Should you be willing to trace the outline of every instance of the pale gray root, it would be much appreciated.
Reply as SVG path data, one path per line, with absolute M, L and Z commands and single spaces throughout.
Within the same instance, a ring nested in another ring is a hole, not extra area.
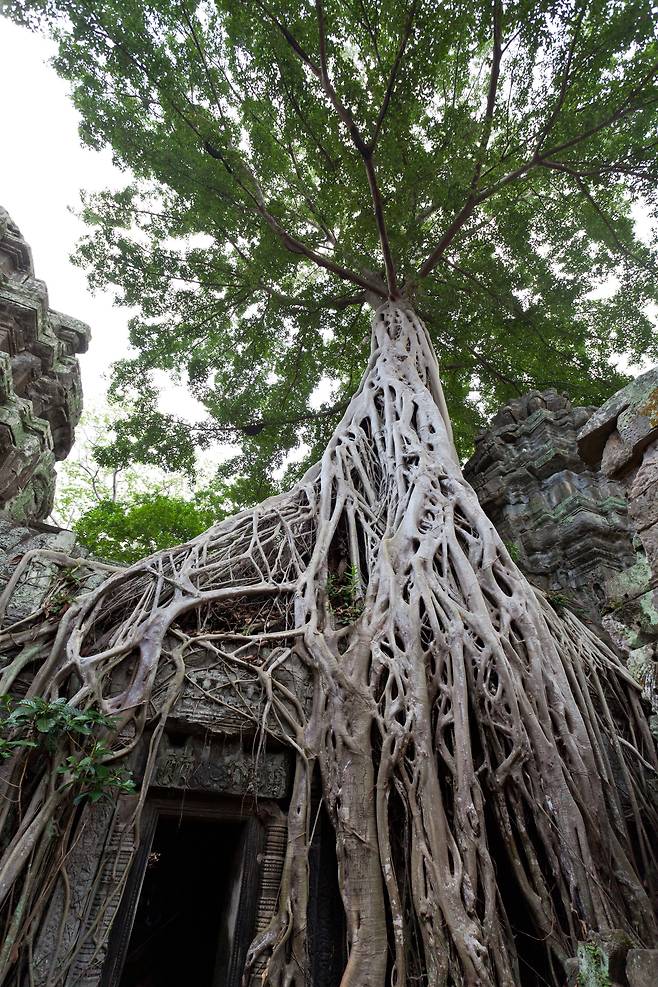
M 589 930 L 621 928 L 637 943 L 655 944 L 655 859 L 650 830 L 658 820 L 649 796 L 658 764 L 635 684 L 616 656 L 570 613 L 558 614 L 522 576 L 462 476 L 455 454 L 434 352 L 422 322 L 402 303 L 385 303 L 373 317 L 373 351 L 364 378 L 320 462 L 294 489 L 216 526 L 189 544 L 152 557 L 118 574 L 69 610 L 48 653 L 42 648 L 31 689 L 33 695 L 67 695 L 76 705 L 97 707 L 119 719 L 114 756 L 119 760 L 136 744 L 149 720 L 161 728 L 180 691 L 187 665 L 201 661 L 229 670 L 237 695 L 245 682 L 256 682 L 263 704 L 257 729 L 285 738 L 296 754 L 297 766 L 288 817 L 289 840 L 277 915 L 250 949 L 248 968 L 264 966 L 264 983 L 276 987 L 303 987 L 307 973 L 306 923 L 311 779 L 319 766 L 326 807 L 335 828 L 340 888 L 346 917 L 348 957 L 341 987 L 474 985 L 516 987 L 539 955 L 545 983 L 562 984 L 562 964 Z M 14 836 L 13 853 L 0 863 L 0 886 L 25 888 L 20 862 L 39 850 L 27 844 L 54 789 L 44 781 Z M 313 679 L 312 707 L 307 711 L 284 673 L 303 662 Z M 7 769 L 7 783 L 16 784 L 25 755 Z M 240 706 L 224 694 L 213 697 L 235 713 Z M 33 934 L 35 915 L 21 929 L 25 943 Z

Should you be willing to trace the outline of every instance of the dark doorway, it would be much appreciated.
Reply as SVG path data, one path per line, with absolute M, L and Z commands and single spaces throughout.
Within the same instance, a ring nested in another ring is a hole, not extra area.
M 158 819 L 146 866 L 143 882 L 119 987 L 180 987 L 183 983 L 201 987 L 225 987 L 222 970 L 226 968 L 226 958 L 221 954 L 230 948 L 226 933 L 231 901 L 236 898 L 236 883 L 240 878 L 240 861 L 245 823 L 161 815 Z

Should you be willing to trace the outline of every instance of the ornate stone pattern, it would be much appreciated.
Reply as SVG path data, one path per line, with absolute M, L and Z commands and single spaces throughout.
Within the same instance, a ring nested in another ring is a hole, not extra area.
M 120 798 L 102 858 L 102 868 L 94 888 L 95 893 L 87 899 L 88 910 L 81 928 L 78 953 L 66 983 L 67 987 L 97 987 L 102 972 L 106 954 L 109 931 L 118 908 L 136 847 L 133 820 L 135 796 Z
M 54 463 L 68 456 L 74 439 L 74 430 L 83 408 L 79 365 L 75 355 L 87 349 L 90 331 L 82 322 L 49 309 L 46 285 L 35 277 L 30 249 L 5 210 L 0 207 L 0 511 L 17 522 L 26 523 L 45 518 L 52 508 L 55 479 Z
M 80 837 L 75 845 L 68 868 L 68 884 L 59 883 L 53 896 L 43 929 L 36 943 L 32 973 L 35 987 L 65 983 L 69 987 L 97 987 L 106 952 L 108 930 L 117 909 L 135 847 L 135 836 L 132 822 L 135 806 L 135 796 L 121 796 L 116 805 L 98 804 L 86 807 L 80 829 Z
M 199 793 L 260 797 L 271 799 L 283 799 L 289 792 L 291 781 L 290 759 L 284 751 L 266 751 L 259 756 L 253 749 L 245 750 L 238 741 L 219 742 L 211 739 L 191 736 L 186 737 L 181 744 L 175 744 L 172 738 L 164 735 L 160 743 L 153 785 L 171 790 L 189 790 Z
M 287 820 L 283 812 L 274 810 L 265 821 L 266 828 L 264 848 L 261 857 L 261 876 L 254 934 L 259 936 L 266 930 L 277 908 L 288 837 Z M 249 979 L 248 987 L 261 987 L 264 959 L 256 964 Z
M 608 579 L 636 562 L 626 498 L 618 482 L 587 466 L 579 457 L 576 442 L 577 433 L 592 417 L 594 409 L 573 407 L 568 398 L 552 389 L 542 392 L 534 391 L 505 405 L 494 418 L 490 429 L 478 436 L 474 455 L 463 469 L 486 512 L 506 542 L 514 559 L 534 583 L 543 589 L 560 595 L 599 622 Z
M 207 657 L 202 668 L 194 668 L 193 663 L 188 669 L 182 694 L 172 710 L 169 720 L 174 729 L 178 723 L 185 731 L 227 735 L 252 734 L 261 726 L 263 713 L 267 700 L 256 670 L 251 674 L 245 671 L 239 676 L 227 665 L 217 664 L 213 667 L 207 667 Z M 290 660 L 276 671 L 276 676 L 286 688 L 292 692 L 306 710 L 310 710 L 312 699 L 312 681 L 307 667 L 299 660 Z M 271 714 L 265 726 L 273 736 L 281 736 L 281 728 L 276 718 Z

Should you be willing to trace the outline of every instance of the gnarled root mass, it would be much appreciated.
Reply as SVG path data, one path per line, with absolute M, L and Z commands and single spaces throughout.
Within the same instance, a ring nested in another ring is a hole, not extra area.
M 296 772 L 288 816 L 289 840 L 277 915 L 249 951 L 248 967 L 264 970 L 264 984 L 297 987 L 307 984 L 306 924 L 311 775 L 317 768 L 336 835 L 339 880 L 346 918 L 348 957 L 341 987 L 563 984 L 563 962 L 589 930 L 621 928 L 637 943 L 656 944 L 655 875 L 651 833 L 657 822 L 650 796 L 657 763 L 636 687 L 615 655 L 569 612 L 558 615 L 518 570 L 458 469 L 433 350 L 421 321 L 403 304 L 386 303 L 374 316 L 372 356 L 364 378 L 322 459 L 292 491 L 222 523 L 188 545 L 162 553 L 113 576 L 67 611 L 51 649 L 36 660 L 31 692 L 102 710 L 118 718 L 113 757 L 122 758 L 154 720 L 152 752 L 191 663 L 227 668 L 237 686 L 249 679 L 261 690 L 259 733 L 283 735 L 296 753 Z M 71 835 L 70 806 L 52 768 L 35 775 L 20 817 L 5 808 L 5 821 L 16 824 L 0 870 L 0 890 L 23 902 L 22 919 L 14 930 L 14 959 L 34 935 L 48 882 L 51 887 Z M 310 709 L 298 699 L 281 670 L 301 661 L 313 679 Z M 6 769 L 7 786 L 17 785 L 28 751 Z

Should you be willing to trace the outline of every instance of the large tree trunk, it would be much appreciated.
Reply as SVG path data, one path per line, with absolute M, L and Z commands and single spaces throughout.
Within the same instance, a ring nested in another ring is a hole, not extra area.
M 75 702 L 98 702 L 138 736 L 158 666 L 172 661 L 180 671 L 187 653 L 205 648 L 215 662 L 256 671 L 268 700 L 262 728 L 283 730 L 296 753 L 297 770 L 289 814 L 289 842 L 278 915 L 250 951 L 249 965 L 266 958 L 266 984 L 302 987 L 307 980 L 306 922 L 311 776 L 319 766 L 325 802 L 336 832 L 340 887 L 347 921 L 348 959 L 341 987 L 473 985 L 563 984 L 562 964 L 589 930 L 620 928 L 640 944 L 657 942 L 652 897 L 655 887 L 649 776 L 658 765 L 635 685 L 617 657 L 569 612 L 558 615 L 520 573 L 460 472 L 432 345 L 420 320 L 404 304 L 386 303 L 374 315 L 372 355 L 365 376 L 319 464 L 291 491 L 217 526 L 192 543 L 133 566 L 72 608 L 33 691 L 55 694 L 75 672 L 81 684 Z M 312 712 L 307 717 L 278 674 L 285 664 L 302 659 L 314 681 Z M 232 605 L 254 617 L 232 643 L 223 630 Z M 121 660 L 132 668 L 128 683 L 114 696 L 110 685 Z M 173 686 L 161 717 L 176 697 Z

